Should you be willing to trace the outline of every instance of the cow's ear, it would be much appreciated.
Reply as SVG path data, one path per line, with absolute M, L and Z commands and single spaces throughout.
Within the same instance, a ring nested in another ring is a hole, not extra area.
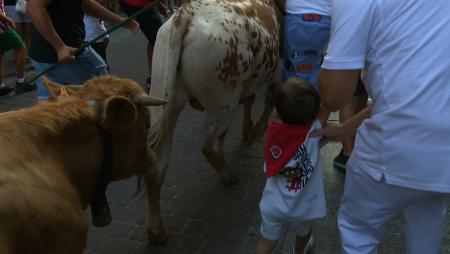
M 42 77 L 44 85 L 47 87 L 50 92 L 50 99 L 56 99 L 61 96 L 66 96 L 73 95 L 77 94 L 78 90 L 77 92 L 78 89 L 74 88 L 71 86 L 67 86 L 56 83 L 51 81 L 47 78 L 45 77 L 46 76 Z M 80 86 L 79 86 L 80 88 L 82 87 Z
M 125 130 L 134 124 L 137 118 L 137 109 L 135 105 L 132 101 L 125 97 L 120 96 L 116 96 L 108 99 L 105 104 L 104 109 L 102 115 L 102 126 L 106 129 L 110 129 L 119 131 L 123 131 Z

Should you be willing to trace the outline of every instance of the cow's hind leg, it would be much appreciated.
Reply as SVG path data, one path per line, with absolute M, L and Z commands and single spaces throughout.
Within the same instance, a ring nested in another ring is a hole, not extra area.
M 202 151 L 208 161 L 216 171 L 224 184 L 232 185 L 237 183 L 238 179 L 231 172 L 224 158 L 224 140 L 231 123 L 239 104 L 240 91 L 235 91 L 235 93 L 226 95 L 216 96 L 215 97 L 211 96 L 213 99 L 204 103 L 208 119 L 208 134 L 202 147 Z M 222 100 L 225 96 L 228 100 Z
M 147 173 L 144 178 L 148 191 L 148 197 L 149 207 L 146 219 L 147 231 L 150 242 L 166 243 L 167 239 L 167 235 L 164 228 L 161 215 L 160 198 L 161 188 L 164 182 L 165 177 L 165 173 L 168 167 L 171 148 L 173 140 L 173 134 L 177 120 L 180 114 L 188 100 L 187 94 L 180 89 L 177 89 L 169 100 L 164 112 L 162 120 L 160 124 L 157 128 L 159 138 L 153 146 L 156 156 L 156 168 Z
M 224 158 L 224 139 L 226 135 L 226 130 L 222 134 L 218 135 L 214 133 L 208 135 L 203 145 L 202 151 L 208 161 L 213 167 L 216 171 L 220 177 L 223 183 L 229 185 L 233 185 L 238 182 L 238 178 L 232 174 L 227 165 Z
M 243 114 L 242 133 L 242 137 L 244 142 L 248 144 L 250 144 L 252 140 L 252 132 L 253 124 L 251 112 L 252 110 L 252 106 L 255 100 L 255 95 L 252 95 L 242 99 L 243 109 Z
M 266 91 L 264 103 L 264 109 L 259 119 L 251 129 L 248 133 L 248 135 L 245 140 L 249 143 L 255 142 L 253 141 L 258 140 L 263 136 L 267 129 L 269 121 L 269 119 L 274 107 L 274 100 L 273 96 L 276 85 L 274 84 L 273 84 L 267 88 Z M 246 106 L 250 108 L 246 110 L 251 112 L 252 103 Z M 245 108 L 245 103 L 244 105 L 244 110 Z

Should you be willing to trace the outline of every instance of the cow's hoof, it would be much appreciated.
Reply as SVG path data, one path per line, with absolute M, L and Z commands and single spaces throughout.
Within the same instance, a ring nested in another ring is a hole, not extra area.
M 154 243 L 163 244 L 167 243 L 168 237 L 164 229 L 158 229 L 150 230 L 150 229 L 147 231 L 148 235 L 148 239 L 150 243 Z
M 239 179 L 235 176 L 231 174 L 230 175 L 224 176 L 221 177 L 221 179 L 223 183 L 223 184 L 228 185 L 234 185 L 238 183 L 239 181 Z

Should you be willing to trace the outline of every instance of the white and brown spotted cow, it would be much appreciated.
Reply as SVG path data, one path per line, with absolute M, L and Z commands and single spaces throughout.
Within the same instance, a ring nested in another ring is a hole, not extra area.
M 164 107 L 152 108 L 152 125 L 150 141 L 157 154 L 157 178 L 155 182 L 149 183 L 150 191 L 149 207 L 150 211 L 148 221 L 150 240 L 165 241 L 166 235 L 162 224 L 160 212 L 160 190 L 168 163 L 176 121 L 185 104 L 189 101 L 193 107 L 207 112 L 208 132 L 203 147 L 203 152 L 225 184 L 235 184 L 238 180 L 229 170 L 224 159 L 223 147 L 224 139 L 235 112 L 240 102 L 252 96 L 259 90 L 266 89 L 272 84 L 279 81 L 281 62 L 279 52 L 280 44 L 279 33 L 280 27 L 278 10 L 272 0 L 193 0 L 181 6 L 175 14 L 159 30 L 154 51 L 152 74 L 152 83 L 151 95 L 170 101 Z M 248 107 L 244 110 L 246 117 L 243 126 L 247 135 L 252 125 L 250 117 L 250 105 L 243 103 Z M 259 123 L 266 123 L 271 109 L 267 107 Z

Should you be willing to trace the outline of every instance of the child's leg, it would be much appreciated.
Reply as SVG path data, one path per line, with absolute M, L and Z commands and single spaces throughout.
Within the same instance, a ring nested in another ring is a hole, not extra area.
M 270 240 L 263 237 L 262 236 L 260 240 L 258 243 L 256 250 L 256 254 L 271 254 L 276 245 L 278 240 Z
M 260 231 L 262 236 L 257 246 L 256 250 L 256 254 L 270 254 L 275 247 L 278 241 L 282 236 L 286 229 L 284 222 L 277 218 L 267 215 L 266 211 L 261 207 L 261 226 Z
M 294 249 L 296 254 L 302 254 L 309 250 L 312 246 L 308 246 L 311 238 L 311 244 L 309 245 L 312 245 L 312 221 L 304 221 L 299 223 L 296 227 L 295 231 L 296 235 L 296 244 L 295 249 Z

